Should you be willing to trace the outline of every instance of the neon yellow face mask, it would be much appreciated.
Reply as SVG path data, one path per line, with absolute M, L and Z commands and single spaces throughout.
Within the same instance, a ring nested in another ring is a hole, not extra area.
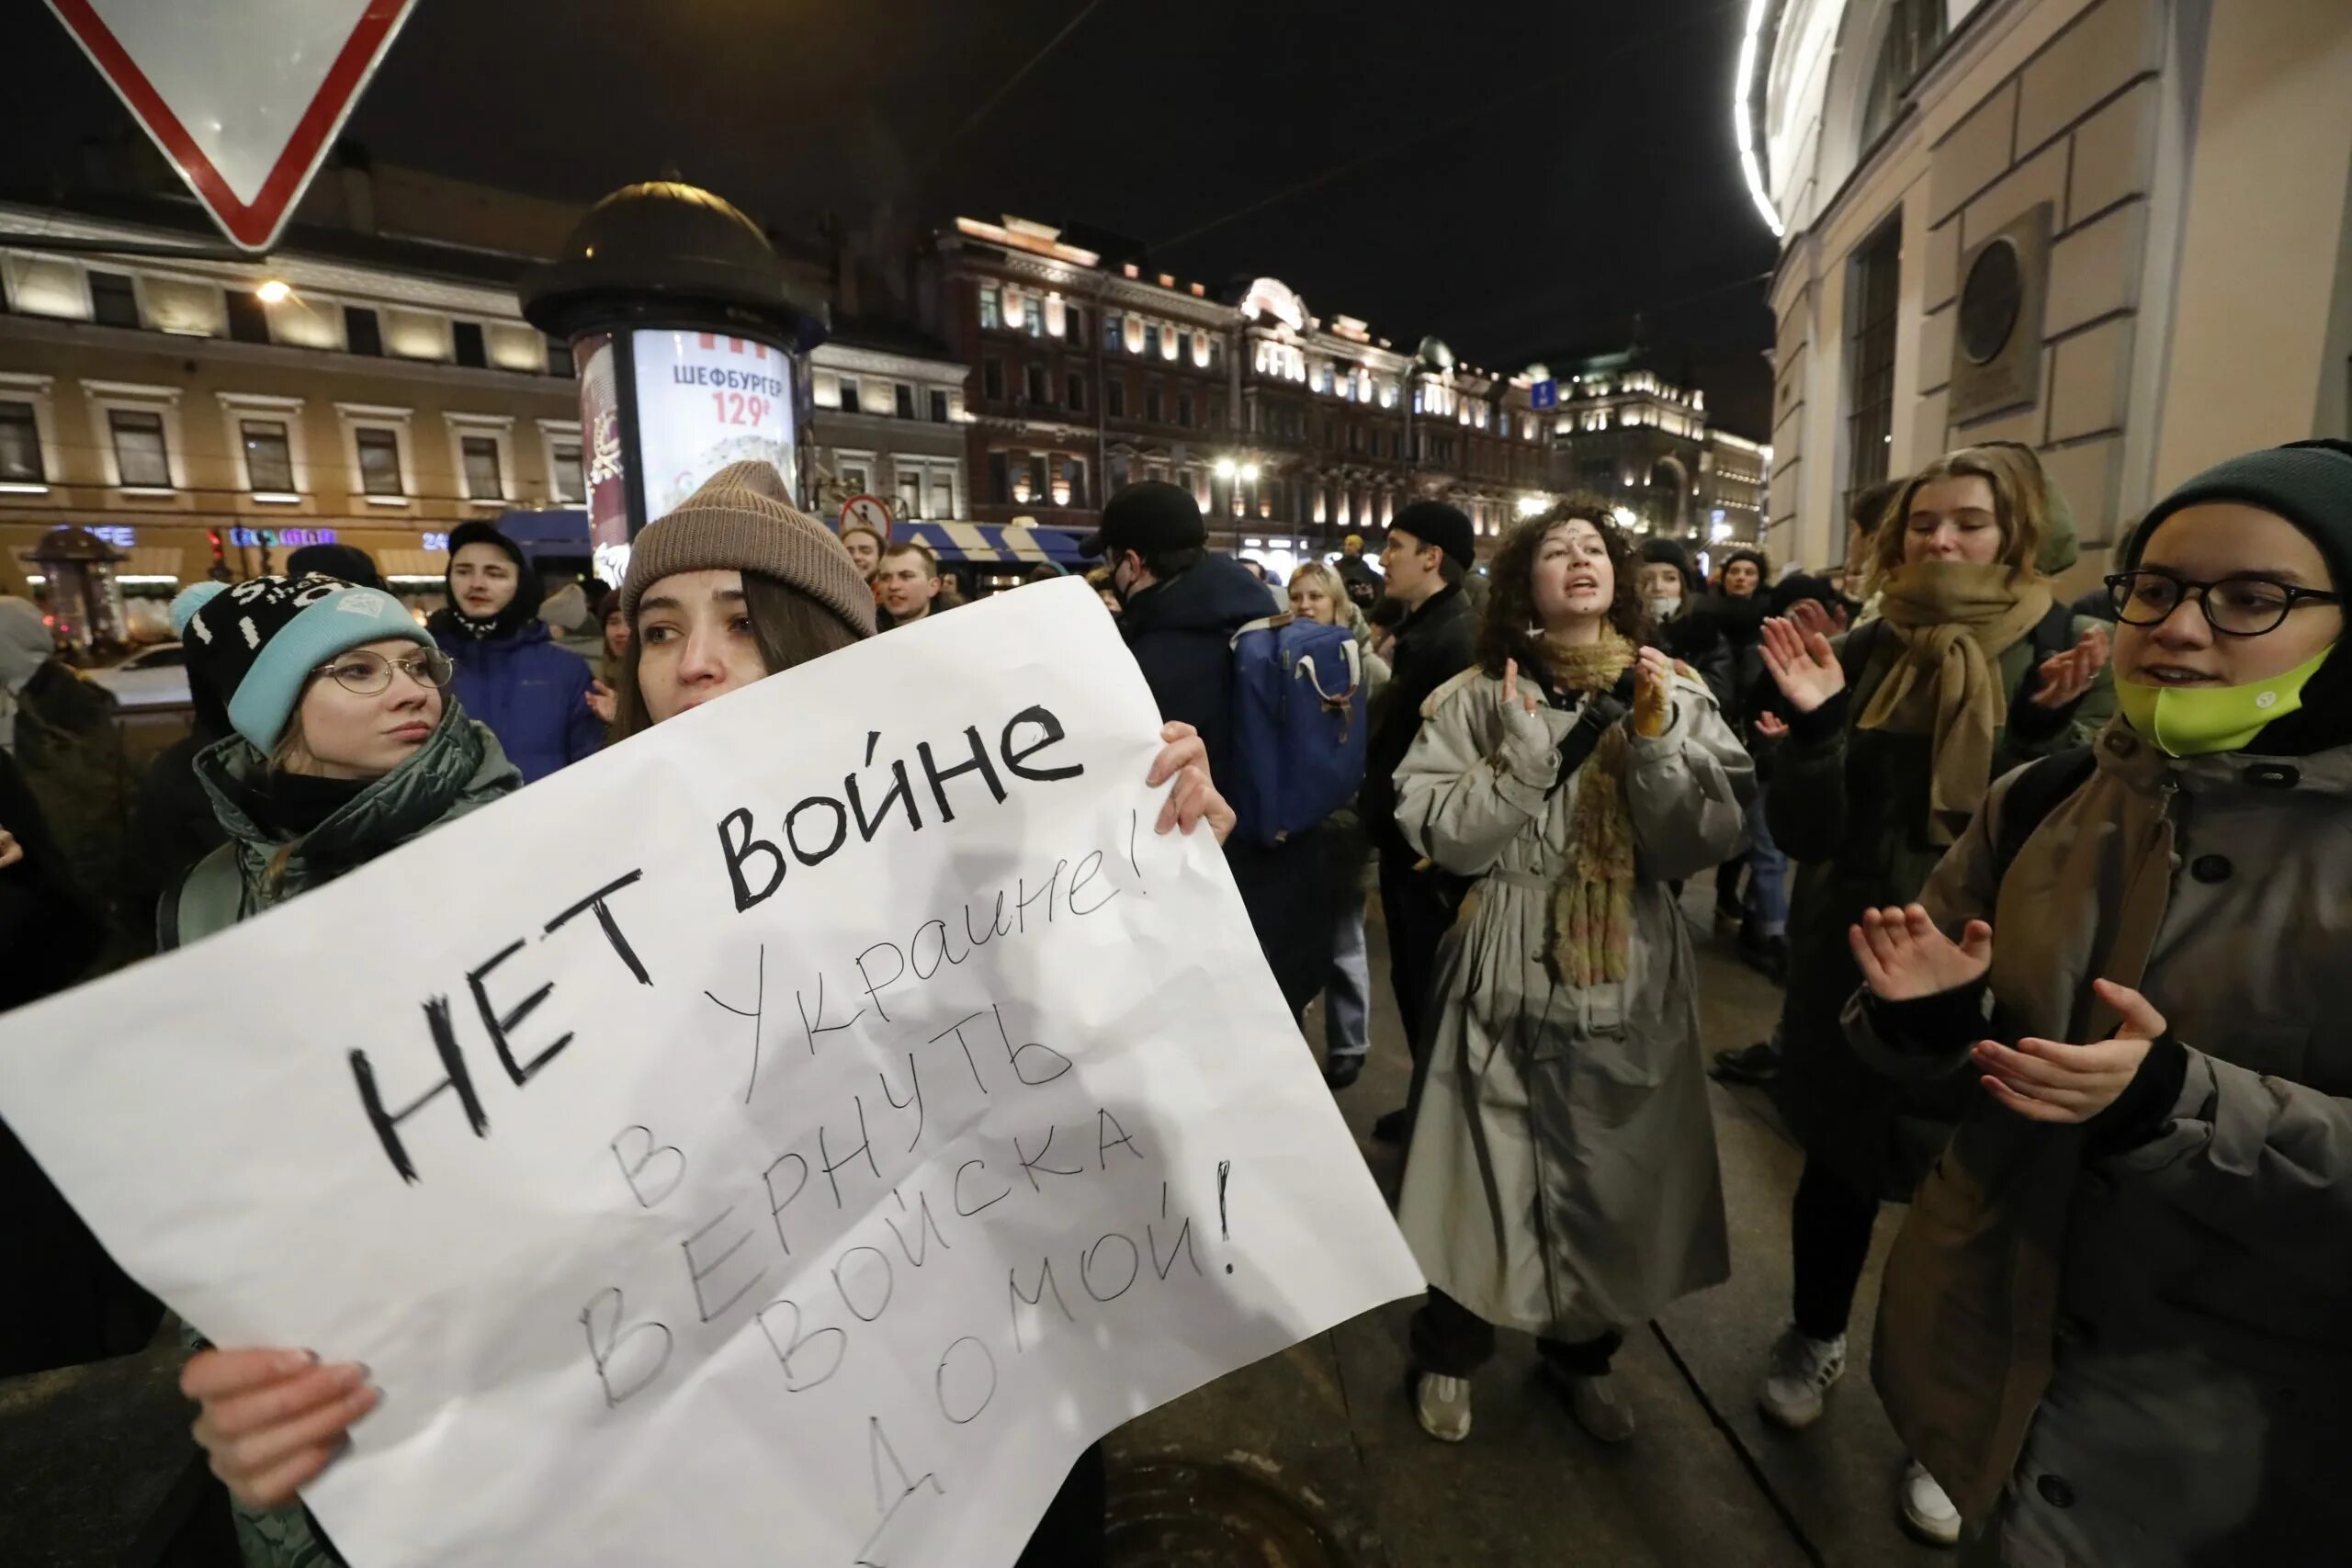
M 2171 756 L 2184 757 L 2237 750 L 2251 743 L 2264 728 L 2301 709 L 2303 688 L 2334 651 L 2334 644 L 2304 664 L 2261 682 L 2230 687 L 2161 687 L 2117 680 L 2118 703 L 2131 728 Z

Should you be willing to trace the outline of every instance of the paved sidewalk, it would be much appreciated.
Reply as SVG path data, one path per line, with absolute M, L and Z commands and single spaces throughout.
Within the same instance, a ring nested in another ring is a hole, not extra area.
M 1530 1568 L 1593 1563 L 1611 1568 L 1919 1568 L 1950 1559 L 1905 1539 L 1894 1515 L 1901 1451 L 1868 1383 L 1869 1333 L 1881 1261 L 1899 1216 L 1886 1213 L 1857 1305 L 1847 1374 L 1820 1425 L 1798 1437 L 1770 1427 L 1754 1407 L 1766 1349 L 1787 1318 L 1787 1201 L 1801 1163 L 1760 1092 L 1712 1089 L 1732 1229 L 1735 1276 L 1724 1285 L 1679 1303 L 1650 1328 L 1630 1335 L 1617 1368 L 1641 1427 L 1632 1445 L 1609 1450 L 1584 1437 L 1536 1374 L 1532 1341 L 1506 1334 L 1500 1356 L 1476 1382 L 1476 1429 L 1464 1445 L 1442 1446 L 1420 1434 L 1404 1395 L 1405 1331 L 1413 1303 L 1398 1303 L 1231 1376 L 1126 1427 L 1113 1440 L 1114 1556 L 1124 1568 L 1250 1564 L 1250 1568 Z M 1408 1061 L 1388 985 L 1375 900 L 1372 929 L 1376 1000 L 1373 1066 L 1340 1100 L 1374 1174 L 1393 1191 L 1400 1156 L 1368 1137 L 1374 1117 L 1403 1100 Z M 1770 1033 L 1780 993 L 1698 929 L 1706 1050 L 1746 1044 Z M 1687 908 L 1703 919 L 1713 905 L 1704 881 L 1689 889 Z

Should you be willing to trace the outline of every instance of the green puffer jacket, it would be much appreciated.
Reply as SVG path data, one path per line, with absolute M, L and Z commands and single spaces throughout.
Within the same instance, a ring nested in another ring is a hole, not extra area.
M 241 737 L 232 736 L 197 754 L 193 767 L 231 840 L 218 854 L 232 857 L 243 892 L 233 918 L 220 919 L 187 898 L 182 905 L 179 939 L 184 943 L 261 911 L 367 863 L 440 825 L 520 789 L 523 779 L 486 727 L 469 718 L 452 698 L 434 733 L 413 757 L 371 784 L 307 835 L 289 843 L 259 826 L 249 809 L 266 774 L 266 760 Z M 190 876 L 198 876 L 214 863 L 209 856 Z
M 1775 841 L 1793 861 L 1789 979 L 1781 1022 L 1782 1066 L 1771 1096 L 1809 1159 L 1821 1161 L 1856 1188 L 1904 1201 L 1926 1174 L 1978 1089 L 1966 1076 L 1926 1086 L 1902 1087 L 1862 1064 L 1846 1043 L 1840 1015 L 1861 980 L 1849 946 L 1848 931 L 1867 908 L 1914 902 L 1950 846 L 1933 841 L 1927 824 L 1933 746 L 1928 735 L 1858 729 L 1855 723 L 1902 653 L 1901 643 L 1868 621 L 1837 641 L 1848 678 L 1841 725 L 1825 736 L 1791 735 L 1776 757 L 1766 798 L 1767 822 Z M 2060 650 L 2098 623 L 2069 616 L 2003 650 L 1997 665 L 2010 722 L 1996 734 L 1991 780 L 2048 753 L 2087 743 L 2116 712 L 2111 675 L 2105 668 L 2070 712 L 2050 713 L 2020 696 L 2046 653 Z
M 334 879 L 458 817 L 493 802 L 521 787 L 523 780 L 487 728 L 469 719 L 451 698 L 435 732 L 413 756 L 371 784 L 299 840 L 282 840 L 258 825 L 249 807 L 266 777 L 266 760 L 244 739 L 233 735 L 197 754 L 193 767 L 231 840 L 198 863 L 175 896 L 175 909 L 166 919 L 180 943 L 192 942 Z M 342 1562 L 304 1508 L 297 1505 L 271 1510 L 232 1506 L 237 1534 L 246 1568 L 342 1568 Z M 239 887 L 235 899 L 198 893 L 201 882 L 224 877 L 232 866 Z M 183 1331 L 192 1348 L 203 1343 Z

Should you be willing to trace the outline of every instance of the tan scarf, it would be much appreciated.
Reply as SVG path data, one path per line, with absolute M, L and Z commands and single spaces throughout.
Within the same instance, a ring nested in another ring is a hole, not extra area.
M 2045 581 L 2016 575 L 2008 566 L 1942 561 L 1906 563 L 1884 578 L 1881 612 L 1904 653 L 1876 690 L 1858 722 L 1859 728 L 1930 735 L 1932 762 L 1928 828 L 1933 843 L 1951 843 L 1964 829 L 1988 790 L 1996 734 L 2006 722 L 2007 702 L 1996 663 L 2002 653 L 2026 637 L 2052 608 L 2053 598 Z
M 1626 978 L 1630 964 L 1634 866 L 1633 830 L 1624 785 L 1628 750 L 1627 727 L 1622 723 L 1610 726 L 1583 766 L 1570 818 L 1566 862 L 1552 898 L 1554 955 L 1561 977 L 1579 987 Z M 1555 689 L 1588 694 L 1609 692 L 1635 660 L 1635 645 L 1614 631 L 1606 629 L 1598 642 L 1571 646 L 1546 640 L 1544 653 Z

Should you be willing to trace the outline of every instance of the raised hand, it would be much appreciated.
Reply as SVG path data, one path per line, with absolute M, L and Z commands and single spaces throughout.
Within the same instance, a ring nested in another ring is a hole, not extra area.
M 180 1378 L 183 1394 L 202 1405 L 193 1434 L 209 1456 L 210 1467 L 240 1502 L 253 1507 L 275 1507 L 291 1501 L 345 1447 L 346 1429 L 376 1405 L 379 1394 L 368 1382 L 368 1369 L 356 1363 L 323 1364 L 310 1351 L 295 1349 L 207 1349 L 190 1359 Z
M 2043 708 L 2058 709 L 2069 706 L 2082 696 L 2109 658 L 2109 641 L 2104 627 L 2095 626 L 2085 631 L 2072 648 L 2043 661 L 2039 669 L 2040 680 L 2030 700 Z
M 1800 632 L 1808 637 L 1818 636 L 1826 639 L 1848 629 L 1849 616 L 1842 605 L 1833 612 L 1815 599 L 1799 599 L 1791 607 L 1791 616 Z
M 616 721 L 617 704 L 616 694 L 612 687 L 597 678 L 593 680 L 584 700 L 593 712 L 608 726 Z
M 1673 674 L 1671 662 L 1661 650 L 1645 646 L 1637 652 L 1636 682 L 1634 708 L 1634 732 L 1648 739 L 1664 735 L 1670 718 L 1670 696 Z
M 1885 1001 L 1907 1001 L 1950 990 L 1981 978 L 1989 970 L 1992 953 L 1992 927 L 1981 920 L 1970 920 L 1958 945 L 1944 936 L 1921 905 L 1865 910 L 1861 922 L 1849 929 L 1849 946 L 1872 994 Z
M 1819 632 L 1804 632 L 1786 617 L 1771 617 L 1764 623 L 1761 649 L 1766 667 L 1788 701 L 1800 713 L 1812 713 L 1846 687 L 1845 675 L 1826 636 Z
M 2117 1010 L 2121 1021 L 2116 1034 L 2106 1040 L 2077 1045 L 2029 1037 L 2013 1048 L 1987 1040 L 1975 1046 L 1973 1058 L 1984 1071 L 1982 1084 L 2010 1110 L 2030 1119 L 2048 1122 L 2080 1122 L 2098 1113 L 2120 1097 L 2138 1072 L 2152 1043 L 2165 1032 L 2166 1021 L 2139 992 L 2105 980 L 2094 981 L 2095 993 Z
M 1767 710 L 1758 713 L 1754 719 L 1754 728 L 1760 738 L 1770 739 L 1784 739 L 1790 732 L 1789 726 L 1775 714 Z

